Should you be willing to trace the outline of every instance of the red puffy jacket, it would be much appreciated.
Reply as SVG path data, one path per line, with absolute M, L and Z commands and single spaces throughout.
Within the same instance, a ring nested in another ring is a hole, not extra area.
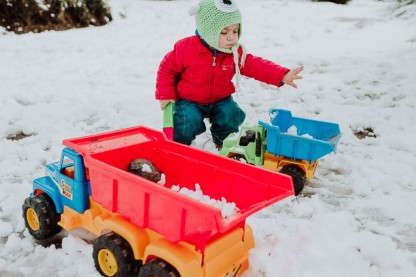
M 193 36 L 181 40 L 176 43 L 173 50 L 165 55 L 161 63 L 157 74 L 156 89 L 156 99 L 160 100 L 175 99 L 184 99 L 196 102 L 204 105 L 213 103 L 230 96 L 236 90 L 232 81 L 231 81 L 235 73 L 235 66 L 233 58 L 233 54 L 219 52 L 215 58 L 213 54 L 208 48 L 204 46 L 198 36 Z M 244 67 L 240 67 L 240 71 L 242 75 L 253 78 L 268 84 L 279 86 L 283 77 L 289 70 L 270 61 L 248 54 L 247 53 Z M 238 53 L 240 57 L 242 53 L 241 46 Z

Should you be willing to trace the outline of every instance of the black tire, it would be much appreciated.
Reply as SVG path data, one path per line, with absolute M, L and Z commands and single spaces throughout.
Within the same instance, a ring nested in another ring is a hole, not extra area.
M 295 193 L 296 196 L 300 194 L 302 191 L 305 185 L 306 179 L 306 175 L 304 171 L 299 167 L 295 165 L 291 164 L 284 166 L 280 171 L 280 173 L 288 175 L 292 177 Z
M 133 276 L 137 273 L 140 262 L 134 259 L 133 251 L 127 241 L 117 234 L 112 232 L 99 236 L 95 241 L 93 247 L 93 257 L 96 268 L 102 276 L 115 276 L 122 277 Z
M 247 163 L 247 161 L 243 156 L 234 154 L 232 155 L 230 155 L 229 158 L 231 158 L 231 159 L 246 163 Z
M 140 270 L 138 277 L 180 277 L 180 275 L 176 269 L 171 265 L 165 261 L 159 258 L 154 258 L 148 262 L 143 265 Z
M 39 194 L 41 195 L 35 195 L 31 197 L 26 198 L 22 207 L 24 221 L 27 228 L 32 236 L 37 239 L 40 240 L 48 238 L 58 233 L 62 228 L 57 224 L 60 220 L 60 214 L 57 213 L 53 201 L 46 195 Z

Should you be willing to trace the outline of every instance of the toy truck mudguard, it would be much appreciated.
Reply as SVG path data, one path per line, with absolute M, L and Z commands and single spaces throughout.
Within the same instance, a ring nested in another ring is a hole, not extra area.
M 26 199 L 22 209 L 29 232 L 37 238 L 45 238 L 56 233 L 54 222 L 68 230 L 83 227 L 99 236 L 94 245 L 93 255 L 97 269 L 103 276 L 129 276 L 137 271 L 140 276 L 160 276 L 151 270 L 157 269 L 170 276 L 234 276 L 246 269 L 248 265 L 248 250 L 255 245 L 250 227 L 245 224 L 246 217 L 265 207 L 294 194 L 293 186 L 290 177 L 241 163 L 168 140 L 163 133 L 144 127 L 135 127 L 126 129 L 79 138 L 64 140 L 63 144 L 68 147 L 63 150 L 61 161 L 47 166 L 46 171 L 48 176 L 35 180 L 32 196 Z M 220 210 L 181 194 L 171 189 L 174 185 L 194 190 L 197 183 L 204 193 L 214 199 L 225 199 L 236 204 L 241 212 L 224 219 Z M 149 160 L 165 174 L 165 182 L 163 186 L 127 171 L 129 163 L 137 158 Z M 43 228 L 50 231 L 42 234 Z
M 338 124 L 296 117 L 293 117 L 290 111 L 279 109 L 273 109 L 268 112 L 271 116 L 271 124 L 263 122 L 258 123 L 267 130 L 266 143 L 268 152 L 275 155 L 287 157 L 293 159 L 305 160 L 312 162 L 332 152 L 336 152 L 336 146 L 341 136 Z M 294 128 L 295 134 L 288 133 L 289 128 Z

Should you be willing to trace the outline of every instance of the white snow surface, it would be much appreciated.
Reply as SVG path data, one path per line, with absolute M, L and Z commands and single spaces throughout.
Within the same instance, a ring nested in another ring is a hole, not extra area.
M 347 5 L 301 0 L 240 0 L 239 5 L 243 15 L 242 42 L 249 52 L 291 68 L 304 65 L 303 80 L 298 81 L 299 90 L 286 86 L 280 89 L 249 79 L 241 79 L 241 91 L 234 97 L 248 115 L 245 124 L 256 124 L 258 120 L 268 121 L 268 108 L 291 109 L 293 116 L 338 123 L 343 133 L 336 152 L 322 158 L 315 175 L 302 195 L 279 202 L 247 218 L 254 231 L 256 247 L 250 251 L 250 268 L 243 276 L 336 277 L 412 277 L 416 275 L 416 14 L 413 8 L 393 10 L 394 1 L 353 0 Z M 197 2 L 189 0 L 168 1 L 109 0 L 114 19 L 108 26 L 35 34 L 17 35 L 0 30 L 0 276 L 99 276 L 92 259 L 92 235 L 82 230 L 62 233 L 45 243 L 35 241 L 25 228 L 21 210 L 22 203 L 31 191 L 32 181 L 44 175 L 44 165 L 59 159 L 63 139 L 140 125 L 162 130 L 162 113 L 154 96 L 156 74 L 160 61 L 178 39 L 194 34 L 194 19 L 187 15 L 188 8 Z M 208 132 L 198 137 L 193 147 L 216 152 Z M 360 140 L 353 132 L 371 128 L 373 135 Z M 20 132 L 33 135 L 16 141 L 6 138 Z
M 142 166 L 142 170 L 143 172 L 152 173 L 152 171 L 151 167 L 147 164 L 143 164 Z

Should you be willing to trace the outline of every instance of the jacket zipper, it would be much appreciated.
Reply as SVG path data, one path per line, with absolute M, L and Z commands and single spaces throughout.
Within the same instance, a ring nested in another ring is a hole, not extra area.
M 213 56 L 213 61 L 212 66 L 215 67 L 216 65 L 216 63 L 217 51 L 214 51 Z
M 213 98 L 214 78 L 215 74 L 216 58 L 219 52 L 215 51 L 213 53 L 213 59 L 212 66 L 209 73 L 209 88 L 208 103 L 212 103 L 211 102 Z

